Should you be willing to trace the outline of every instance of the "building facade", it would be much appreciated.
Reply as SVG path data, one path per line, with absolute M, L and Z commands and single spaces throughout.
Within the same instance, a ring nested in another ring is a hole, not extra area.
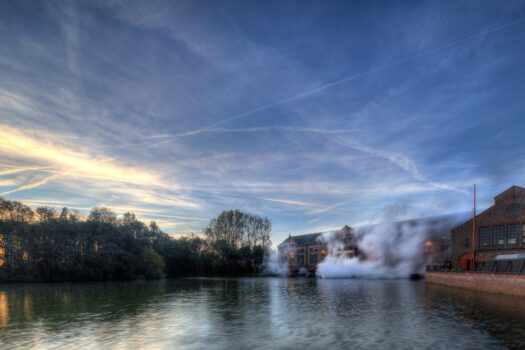
M 318 263 L 322 262 L 329 252 L 331 240 L 336 239 L 343 244 L 337 248 L 336 254 L 343 254 L 348 257 L 354 257 L 357 253 L 355 244 L 356 240 L 352 228 L 345 226 L 331 234 L 321 232 L 302 235 L 292 236 L 291 235 L 278 246 L 278 253 L 281 264 L 286 264 L 292 274 L 296 273 L 309 274 L 315 273 L 316 268 Z
M 475 217 L 475 220 L 470 219 L 452 230 L 452 265 L 454 269 L 466 271 L 475 269 L 479 271 L 506 272 L 517 272 L 513 270 L 523 269 L 525 254 L 525 187 L 513 186 L 495 197 L 493 205 Z
M 378 227 L 374 225 L 361 227 L 356 229 L 346 226 L 332 233 L 316 233 L 294 236 L 290 236 L 278 246 L 278 253 L 281 265 L 286 265 L 292 274 L 300 273 L 307 274 L 314 274 L 318 265 L 329 254 L 351 258 L 356 256 L 363 260 L 367 259 L 366 254 L 359 250 L 358 241 Z M 426 267 L 432 269 L 450 268 L 451 263 L 450 234 L 451 229 L 459 222 L 456 217 L 445 217 L 418 219 L 396 222 L 388 227 L 389 233 L 395 237 L 399 237 L 400 231 L 408 227 L 417 228 L 412 231 L 425 236 L 421 246 L 421 254 L 413 257 L 414 271 L 418 271 L 419 267 Z

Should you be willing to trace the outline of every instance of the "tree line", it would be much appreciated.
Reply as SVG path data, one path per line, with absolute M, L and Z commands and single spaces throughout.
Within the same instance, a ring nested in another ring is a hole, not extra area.
M 137 219 L 131 211 L 118 217 L 111 209 L 103 207 L 93 208 L 87 216 L 83 216 L 77 211 L 64 208 L 59 212 L 49 207 L 40 207 L 34 210 L 20 202 L 6 200 L 0 197 L 0 282 L 13 281 L 56 281 L 113 280 L 191 276 L 255 274 L 260 271 L 264 256 L 270 247 L 271 224 L 268 219 L 236 210 L 225 211 L 211 221 L 203 236 L 197 235 L 176 239 L 161 230 L 153 220 L 147 225 Z

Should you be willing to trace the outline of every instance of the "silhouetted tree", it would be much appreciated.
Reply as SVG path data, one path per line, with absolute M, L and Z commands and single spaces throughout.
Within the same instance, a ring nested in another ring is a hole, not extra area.
M 177 239 L 161 231 L 157 224 L 153 221 L 147 226 L 136 218 L 134 213 L 128 212 L 119 217 L 107 207 L 93 208 L 85 220 L 78 212 L 63 208 L 59 215 L 53 208 L 40 207 L 34 211 L 20 202 L 6 200 L 0 197 L 0 281 L 49 281 L 154 278 L 165 276 L 211 275 L 218 274 L 241 274 L 258 272 L 265 251 L 270 245 L 270 220 L 236 210 L 224 212 L 210 222 L 205 239 L 194 235 Z

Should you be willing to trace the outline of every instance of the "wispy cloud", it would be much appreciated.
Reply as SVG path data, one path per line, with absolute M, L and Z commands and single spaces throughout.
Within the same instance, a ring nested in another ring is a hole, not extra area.
M 173 181 L 167 182 L 158 175 L 146 169 L 124 165 L 112 159 L 99 154 L 90 154 L 77 149 L 73 144 L 67 143 L 57 135 L 50 141 L 45 142 L 30 134 L 8 126 L 0 125 L 0 154 L 5 154 L 11 157 L 15 156 L 20 160 L 40 163 L 44 166 L 20 166 L 2 171 L 1 175 L 8 175 L 28 171 L 42 171 L 54 174 L 25 184 L 1 193 L 7 195 L 22 191 L 38 188 L 60 178 L 63 182 L 74 181 L 84 184 L 83 193 L 89 192 L 91 188 L 98 188 L 101 184 L 105 184 L 105 191 L 111 193 L 119 193 L 140 202 L 163 205 L 193 208 L 201 208 L 200 204 L 192 200 L 171 194 L 180 187 Z
M 272 202 L 284 204 L 288 205 L 299 206 L 313 206 L 316 204 L 301 201 L 285 199 L 267 198 L 262 198 L 263 200 Z
M 350 200 L 346 200 L 335 204 L 321 208 L 312 209 L 308 211 L 308 214 L 315 215 L 317 215 L 322 214 L 337 208 L 342 206 L 350 202 Z
M 106 205 L 120 212 L 130 209 L 145 220 L 157 218 L 167 230 L 200 231 L 205 222 L 225 209 L 238 208 L 271 217 L 276 241 L 284 232 L 304 233 L 318 228 L 365 222 L 386 204 L 406 201 L 416 203 L 414 213 L 435 214 L 462 208 L 468 183 L 475 179 L 483 184 L 485 203 L 500 189 L 521 180 L 523 147 L 518 142 L 524 125 L 519 91 L 523 91 L 523 50 L 525 7 L 518 2 L 482 3 L 473 12 L 467 3 L 451 7 L 421 2 L 412 5 L 410 11 L 387 3 L 379 14 L 369 3 L 347 3 L 337 8 L 315 2 L 259 5 L 255 4 L 109 0 L 78 4 L 59 1 L 34 4 L 34 12 L 16 2 L 8 2 L 0 13 L 0 35 L 5 38 L 0 56 L 0 187 L 9 199 L 26 200 L 32 205 L 71 206 L 87 213 L 92 206 Z M 508 173 L 508 163 L 516 170 Z
M 343 134 L 360 132 L 358 129 L 328 129 L 308 127 L 282 126 L 269 126 L 265 127 L 237 128 L 212 128 L 192 131 L 179 133 L 171 135 L 164 134 L 151 136 L 148 138 L 160 138 L 183 137 L 192 136 L 205 133 L 255 133 L 272 131 L 279 132 L 304 133 L 331 134 Z
M 411 176 L 416 180 L 423 182 L 434 188 L 438 189 L 454 191 L 465 194 L 469 194 L 465 190 L 456 188 L 448 184 L 431 181 L 424 177 L 418 169 L 414 161 L 402 154 L 393 152 L 376 149 L 354 142 L 350 142 L 345 140 L 337 139 L 335 142 L 342 145 L 362 152 L 374 156 L 384 159 L 406 171 Z
M 28 171 L 35 171 L 49 169 L 49 167 L 37 167 L 31 166 L 33 167 L 21 166 L 8 166 L 7 170 L 4 170 L 0 171 L 0 176 L 10 175 Z
M 315 88 L 301 92 L 273 102 L 265 104 L 242 113 L 237 114 L 233 116 L 213 123 L 205 127 L 188 132 L 191 133 L 198 133 L 239 119 L 244 118 L 269 109 L 278 106 L 300 99 L 310 96 L 330 88 L 373 74 L 401 65 L 437 51 L 452 47 L 466 42 L 475 39 L 510 28 L 511 27 L 525 22 L 525 17 L 509 22 L 472 35 L 437 46 L 417 52 L 409 55 L 405 58 L 388 63 L 362 72 L 341 78 L 328 83 L 323 84 Z
M 13 186 L 17 184 L 17 181 L 13 179 L 0 179 L 0 187 L 2 187 Z
M 143 169 L 122 165 L 112 159 L 103 157 L 98 157 L 75 149 L 73 145 L 68 145 L 60 144 L 60 136 L 56 137 L 52 142 L 44 142 L 18 129 L 4 125 L 0 125 L 0 152 L 10 156 L 11 157 L 15 156 L 25 160 L 45 163 L 46 168 L 54 167 L 54 171 L 62 173 L 64 175 L 101 179 L 134 184 L 150 184 L 155 183 L 162 184 L 161 180 L 154 174 Z M 15 172 L 28 170 L 32 167 L 22 167 L 15 169 L 4 170 L 4 174 L 15 171 Z M 43 167 L 36 167 L 40 169 Z
M 58 178 L 64 176 L 64 174 L 58 174 L 52 175 L 31 183 L 25 184 L 14 189 L 0 193 L 3 196 L 17 192 L 37 188 L 48 183 L 53 180 Z

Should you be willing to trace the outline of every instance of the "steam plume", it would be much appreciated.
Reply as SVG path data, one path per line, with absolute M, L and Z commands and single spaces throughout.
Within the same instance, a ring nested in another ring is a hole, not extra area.
M 272 250 L 268 251 L 264 258 L 263 267 L 264 273 L 269 274 L 275 275 L 286 276 L 290 273 L 289 268 L 287 260 L 281 259 L 277 250 Z M 285 253 L 286 258 L 290 247 L 288 245 L 282 248 Z
M 437 220 L 417 220 L 401 222 L 385 222 L 378 225 L 366 227 L 357 230 L 356 239 L 356 244 L 359 254 L 355 257 L 349 257 L 341 253 L 342 249 L 341 242 L 334 238 L 334 233 L 324 234 L 322 238 L 328 247 L 328 255 L 317 267 L 317 275 L 324 278 L 407 278 L 412 274 L 424 274 L 425 263 L 424 248 L 425 242 L 438 234 L 449 234 L 451 226 L 458 221 L 447 218 Z

